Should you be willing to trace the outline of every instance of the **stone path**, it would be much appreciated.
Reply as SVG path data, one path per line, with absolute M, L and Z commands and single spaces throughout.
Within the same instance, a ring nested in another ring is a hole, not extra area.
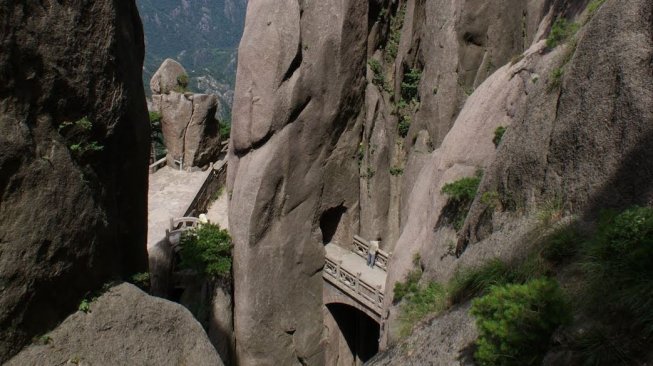
M 330 243 L 325 246 L 326 256 L 336 261 L 342 260 L 341 266 L 352 273 L 361 273 L 361 280 L 375 287 L 380 286 L 382 292 L 384 292 L 387 273 L 378 267 L 371 268 L 366 265 L 366 260 L 357 254 L 334 243 Z
M 222 191 L 218 199 L 211 203 L 208 208 L 207 213 L 207 217 L 210 222 L 218 224 L 221 228 L 229 230 L 228 213 L 228 195 L 226 189 L 222 189 Z
M 165 166 L 149 176 L 148 205 L 148 236 L 147 243 L 148 249 L 165 237 L 165 231 L 169 226 L 169 222 L 170 218 L 183 216 L 199 191 L 210 173 L 211 169 L 204 171 L 191 172 L 181 171 Z

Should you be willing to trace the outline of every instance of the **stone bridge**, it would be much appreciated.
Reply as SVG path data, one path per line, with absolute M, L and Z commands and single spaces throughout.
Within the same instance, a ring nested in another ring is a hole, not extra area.
M 382 320 L 382 308 L 385 289 L 386 272 L 389 254 L 379 249 L 377 254 L 374 267 L 370 268 L 366 264 L 369 243 L 364 239 L 358 236 L 354 236 L 354 250 L 348 250 L 335 243 L 330 243 L 325 246 L 326 253 L 325 260 L 325 266 L 323 270 L 323 277 L 325 281 L 323 292 L 323 300 L 325 305 L 336 303 L 349 305 L 363 312 L 380 324 Z

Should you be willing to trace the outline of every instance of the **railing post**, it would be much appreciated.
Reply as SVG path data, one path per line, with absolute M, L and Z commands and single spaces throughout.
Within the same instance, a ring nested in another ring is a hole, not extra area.
M 336 278 L 337 278 L 339 282 L 341 282 L 343 281 L 341 275 L 341 270 L 342 260 L 338 260 L 337 265 L 336 274 Z
M 355 289 L 357 294 L 360 294 L 360 284 L 361 280 L 360 280 L 362 272 L 357 272 L 356 277 L 356 284 Z

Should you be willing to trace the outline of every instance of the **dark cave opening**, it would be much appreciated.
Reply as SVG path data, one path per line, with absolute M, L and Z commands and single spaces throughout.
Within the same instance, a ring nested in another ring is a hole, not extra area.
M 361 311 L 351 306 L 343 304 L 333 303 L 326 306 L 337 323 L 339 330 L 344 337 L 353 358 L 357 364 L 363 363 L 367 361 L 377 354 L 379 349 L 380 326 L 377 322 Z
M 322 214 L 320 218 L 320 227 L 322 234 L 322 241 L 324 245 L 330 243 L 337 231 L 339 225 L 343 214 L 347 211 L 347 208 L 341 205 L 336 207 L 330 208 L 324 212 Z

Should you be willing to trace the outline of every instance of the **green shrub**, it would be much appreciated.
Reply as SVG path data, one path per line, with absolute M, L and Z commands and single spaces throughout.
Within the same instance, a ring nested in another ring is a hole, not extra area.
M 32 340 L 33 343 L 39 345 L 48 345 L 52 343 L 53 341 L 53 339 L 48 335 L 43 335 L 35 337 Z
M 544 259 L 555 264 L 559 264 L 563 263 L 571 258 L 576 256 L 582 243 L 585 239 L 574 226 L 568 226 L 557 230 L 553 233 L 547 236 L 544 241 L 544 246 L 542 249 L 541 254 Z
M 498 286 L 492 287 L 488 294 L 473 301 L 470 313 L 475 316 L 479 335 L 477 342 L 477 349 L 474 355 L 478 364 L 482 366 L 515 366 L 536 365 L 540 363 L 549 346 L 551 334 L 560 326 L 569 323 L 571 319 L 570 312 L 566 301 L 556 281 L 545 278 L 533 280 L 525 284 Z
M 177 77 L 177 81 L 178 85 L 184 88 L 186 88 L 187 87 L 189 82 L 189 78 L 187 74 L 182 74 Z
M 498 206 L 501 206 L 501 198 L 498 192 L 496 191 L 487 191 L 482 194 L 481 199 L 481 203 L 482 203 L 490 207 L 494 208 Z
M 143 272 L 141 273 L 137 273 L 132 276 L 130 280 L 131 284 L 132 283 L 138 287 L 146 291 L 150 288 L 150 276 L 149 272 Z
M 446 194 L 450 200 L 461 202 L 471 202 L 474 198 L 481 180 L 481 177 L 477 176 L 472 177 L 466 177 L 450 183 L 445 184 L 442 189 L 440 193 Z
M 558 89 L 561 85 L 562 83 L 562 79 L 564 75 L 564 69 L 560 67 L 555 69 L 550 73 L 548 83 L 548 91 L 551 92 Z
M 405 138 L 408 134 L 412 120 L 412 118 L 408 115 L 403 115 L 405 116 L 401 116 L 400 121 L 398 125 L 398 134 L 403 138 Z
M 385 48 L 385 56 L 388 63 L 394 62 L 397 55 L 398 49 L 399 44 L 401 36 L 401 30 L 403 26 L 406 9 L 406 4 L 403 4 L 401 7 L 393 17 L 391 17 L 390 24 L 390 33 L 389 38 L 387 44 Z
M 361 176 L 361 178 L 366 179 L 372 179 L 375 175 L 375 170 L 371 167 L 368 166 L 364 173 Z
M 444 310 L 448 306 L 446 292 L 443 286 L 435 282 L 431 282 L 423 286 L 418 286 L 404 296 L 404 301 L 401 306 L 399 318 L 400 322 L 400 336 L 404 337 L 409 335 L 416 323 L 430 314 L 437 313 Z
M 409 72 L 404 74 L 403 80 L 401 84 L 401 96 L 403 100 L 408 101 L 419 101 L 418 87 L 420 82 L 421 76 L 421 71 L 417 69 L 411 69 Z
M 229 124 L 224 122 L 220 122 L 219 125 L 219 133 L 222 140 L 228 140 L 230 137 L 231 128 L 231 124 Z
M 450 198 L 444 211 L 448 211 L 454 229 L 459 230 L 461 229 L 474 198 L 481 180 L 481 175 L 463 178 L 457 181 L 445 184 L 440 192 L 446 195 Z
M 391 167 L 389 172 L 390 172 L 391 175 L 396 176 L 402 175 L 404 171 L 404 169 L 399 167 Z
M 151 124 L 160 123 L 162 117 L 160 113 L 156 111 L 150 111 L 149 114 L 149 120 Z
M 576 23 L 569 23 L 566 19 L 562 18 L 558 18 L 554 23 L 552 27 L 546 42 L 547 47 L 553 48 L 564 42 L 571 37 L 576 34 L 576 33 L 580 27 L 580 25 Z
M 372 82 L 379 87 L 383 89 L 387 88 L 386 87 L 386 82 L 383 71 L 383 68 L 381 64 L 378 60 L 374 59 L 369 59 L 368 64 L 373 73 L 373 78 Z
M 508 284 L 515 280 L 514 270 L 502 261 L 498 259 L 494 259 L 478 267 L 469 268 L 457 271 L 449 284 L 449 297 L 453 303 L 461 303 L 479 295 L 486 293 L 492 286 Z
M 597 10 L 604 4 L 606 0 L 593 0 L 588 4 L 587 8 L 588 14 L 590 18 L 594 15 Z
M 503 136 L 507 129 L 507 128 L 503 126 L 500 126 L 496 128 L 494 132 L 493 145 L 494 143 L 495 147 L 498 147 L 502 140 Z
M 75 124 L 77 126 L 84 130 L 88 131 L 92 129 L 92 123 L 86 116 L 76 121 Z
M 608 214 L 600 221 L 598 232 L 594 239 L 587 241 L 584 247 L 584 260 L 582 264 L 589 280 L 593 298 L 600 302 L 602 310 L 612 319 L 617 313 L 619 318 L 631 324 L 630 328 L 648 336 L 653 336 L 653 207 L 634 207 L 618 215 Z
M 231 251 L 232 247 L 231 238 L 228 232 L 222 229 L 217 225 L 208 223 L 184 232 L 182 235 L 180 245 L 181 267 L 195 270 L 199 273 L 209 276 L 225 277 L 230 275 L 232 262 Z
M 394 288 L 393 292 L 394 294 L 393 301 L 395 304 L 401 301 L 406 295 L 414 293 L 419 290 L 418 283 L 422 276 L 422 272 L 419 268 L 410 272 L 404 282 L 396 282 Z
M 74 143 L 69 146 L 70 150 L 78 156 L 80 156 L 89 151 L 94 151 L 96 152 L 104 150 L 104 146 L 100 144 L 96 141 L 89 141 L 91 142 L 86 142 Z
M 83 299 L 79 305 L 78 308 L 78 310 L 83 312 L 85 313 L 89 313 L 90 311 L 90 301 L 86 299 Z

